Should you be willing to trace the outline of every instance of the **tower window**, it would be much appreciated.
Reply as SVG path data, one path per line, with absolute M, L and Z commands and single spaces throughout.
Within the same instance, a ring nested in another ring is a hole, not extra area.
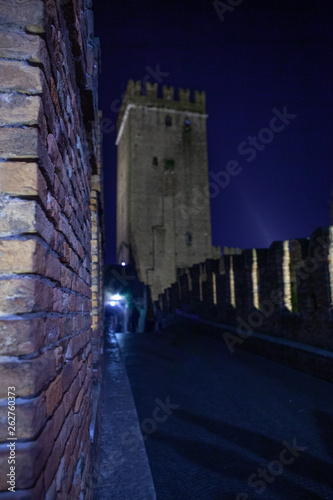
M 155 155 L 153 158 L 153 164 L 154 166 L 158 166 L 158 159 Z
M 167 126 L 171 126 L 172 124 L 172 120 L 170 116 L 168 114 L 165 119 L 165 125 Z
M 192 234 L 189 232 L 187 232 L 185 236 L 186 242 L 186 243 L 189 247 L 192 243 Z
M 168 160 L 165 160 L 164 165 L 165 170 L 169 171 L 173 171 L 174 170 L 174 166 L 175 164 L 174 160 L 170 159 L 166 159 Z

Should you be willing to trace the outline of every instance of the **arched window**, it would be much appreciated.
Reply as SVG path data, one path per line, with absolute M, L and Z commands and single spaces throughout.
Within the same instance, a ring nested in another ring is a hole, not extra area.
M 165 119 L 165 125 L 167 126 L 171 126 L 172 124 L 172 120 L 170 116 L 168 114 Z
M 153 164 L 154 166 L 158 166 L 158 159 L 155 155 L 153 158 Z

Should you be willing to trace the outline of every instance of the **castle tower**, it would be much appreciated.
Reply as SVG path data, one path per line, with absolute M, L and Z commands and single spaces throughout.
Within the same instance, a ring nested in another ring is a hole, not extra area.
M 174 99 L 174 88 L 163 87 L 163 98 L 159 97 L 157 85 L 147 84 L 145 91 L 141 90 L 141 83 L 130 80 L 122 105 L 118 120 L 118 134 L 116 143 L 118 147 L 117 198 L 117 255 L 118 263 L 129 263 L 133 258 L 141 281 L 150 285 L 153 300 L 157 299 L 159 293 L 176 281 L 179 271 L 212 257 L 210 208 L 208 189 L 208 176 L 205 97 L 204 92 L 195 92 L 193 102 L 189 90 L 178 89 L 178 99 Z

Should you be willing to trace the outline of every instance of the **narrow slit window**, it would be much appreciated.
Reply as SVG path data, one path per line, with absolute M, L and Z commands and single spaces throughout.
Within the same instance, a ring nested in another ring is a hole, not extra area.
M 192 243 L 192 234 L 189 232 L 187 232 L 186 235 L 186 243 L 189 247 Z
M 190 131 L 191 129 L 191 121 L 188 119 L 186 119 L 184 123 L 184 127 L 185 131 Z
M 172 126 L 172 120 L 170 116 L 168 114 L 165 119 L 165 125 L 168 126 Z

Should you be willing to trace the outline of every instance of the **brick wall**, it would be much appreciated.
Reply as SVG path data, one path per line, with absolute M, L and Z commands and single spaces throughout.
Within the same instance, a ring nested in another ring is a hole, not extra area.
M 93 376 L 97 381 L 101 380 L 102 372 L 101 356 L 103 347 L 103 338 L 101 334 L 104 326 L 103 273 L 103 221 L 102 217 L 103 209 L 103 183 L 101 153 L 101 138 L 100 123 L 103 115 L 99 111 L 99 118 L 97 130 L 99 139 L 97 149 L 97 172 L 92 176 L 91 195 L 90 204 L 92 228 L 91 252 L 92 256 L 91 284 L 92 294 L 92 339 L 91 343 L 92 347 Z
M 0 290 L 0 472 L 0 498 L 41 499 L 66 498 L 91 498 L 93 440 L 98 434 L 98 425 L 93 425 L 92 415 L 98 408 L 98 400 L 91 404 L 101 376 L 102 328 L 102 231 L 101 156 L 98 125 L 97 80 L 99 52 L 98 40 L 94 38 L 91 0 L 29 0 L 8 0 L 0 3 Z M 7 475 L 8 471 L 7 386 L 16 387 L 16 493 L 8 492 Z
M 159 298 L 160 304 L 166 314 L 173 314 L 177 308 L 196 314 L 204 319 L 230 325 L 249 332 L 256 331 L 320 348 L 333 350 L 333 227 L 317 229 L 308 239 L 296 239 L 289 241 L 272 243 L 269 249 L 247 250 L 223 255 L 219 260 L 208 260 L 204 263 L 191 267 L 182 275 L 178 277 L 178 283 L 167 289 Z

